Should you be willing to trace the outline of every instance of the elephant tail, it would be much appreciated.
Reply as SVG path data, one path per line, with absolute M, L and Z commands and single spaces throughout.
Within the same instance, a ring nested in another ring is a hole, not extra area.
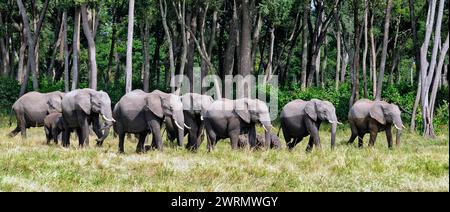
M 11 109 L 10 112 L 9 123 L 9 127 L 11 127 L 12 123 L 12 121 L 13 109 Z

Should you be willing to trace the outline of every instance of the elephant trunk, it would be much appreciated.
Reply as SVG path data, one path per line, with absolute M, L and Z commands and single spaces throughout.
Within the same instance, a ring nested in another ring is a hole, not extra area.
M 106 122 L 104 127 L 101 129 L 104 129 L 103 135 L 95 141 L 97 141 L 97 146 L 102 146 L 102 145 L 104 141 L 108 136 L 110 131 L 110 129 L 112 126 L 113 125 L 112 122 Z
M 397 129 L 396 140 L 396 146 L 399 147 L 400 145 L 401 130 L 399 129 Z
M 173 116 L 173 118 L 172 116 L 175 126 L 176 124 L 178 134 L 177 138 L 177 142 L 178 146 L 183 146 L 184 134 L 184 126 L 186 126 L 184 120 L 184 115 L 182 110 L 178 110 L 180 111 L 174 111 Z
M 334 149 L 335 147 L 336 132 L 337 126 L 338 123 L 336 122 L 337 123 L 332 123 L 331 126 L 331 149 Z
M 271 130 L 272 126 L 270 122 L 263 122 L 262 120 L 261 124 L 265 132 L 265 141 L 264 146 L 270 148 L 271 140 Z

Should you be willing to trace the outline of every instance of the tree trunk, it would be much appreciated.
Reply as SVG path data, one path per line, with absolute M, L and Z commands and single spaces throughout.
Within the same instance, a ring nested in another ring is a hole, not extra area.
M 89 87 L 92 89 L 96 90 L 97 88 L 97 72 L 96 53 L 96 49 L 93 32 L 92 33 L 91 28 L 89 24 L 89 20 L 87 15 L 87 11 L 86 4 L 82 4 L 80 10 L 81 8 L 82 23 L 83 31 L 88 43 L 88 54 L 90 71 L 89 76 Z
M 400 15 L 397 19 L 395 36 L 394 37 L 394 45 L 393 47 L 394 51 L 392 54 L 392 66 L 390 70 L 389 77 L 389 84 L 392 85 L 394 81 L 394 76 L 393 76 L 400 58 L 397 45 L 398 45 L 399 30 L 401 18 L 401 16 Z
M 308 22 L 310 7 L 309 3 L 305 0 L 304 7 L 303 16 L 302 20 L 304 27 L 302 34 L 302 60 L 300 79 L 301 77 L 300 85 L 301 83 L 301 89 L 303 92 L 306 88 L 307 69 L 308 67 L 308 27 L 306 27 Z
M 70 91 L 69 84 L 69 54 L 68 50 L 67 31 L 67 13 L 66 9 L 63 13 L 63 19 L 62 17 L 63 25 L 63 37 L 64 43 L 63 41 L 64 53 L 64 78 L 65 92 L 69 92 Z
M 365 0 L 364 20 L 364 47 L 362 63 L 363 73 L 363 81 L 364 93 L 363 91 L 364 98 L 367 98 L 368 96 L 367 83 L 367 66 L 366 61 L 367 63 L 368 44 L 368 14 L 369 4 L 369 0 Z
M 7 48 L 8 38 L 7 33 L 4 33 L 5 36 L 4 37 L 0 37 L 0 53 L 1 57 L 0 58 L 2 61 L 2 70 L 0 70 L 3 76 L 7 76 L 10 71 L 9 68 L 10 68 L 9 63 L 10 63 L 10 59 L 9 54 Z M 0 14 L 0 26 L 5 26 L 3 22 L 2 14 Z
M 385 12 L 384 29 L 383 42 L 383 46 L 380 64 L 380 72 L 378 77 L 377 88 L 376 100 L 381 100 L 382 92 L 382 86 L 384 78 L 385 67 L 386 61 L 388 44 L 389 36 L 389 29 L 391 13 L 391 10 L 393 6 L 392 0 L 387 0 L 387 3 Z
M 168 26 L 166 16 L 167 18 L 167 5 L 166 0 L 161 0 L 159 1 L 160 5 L 160 11 L 162 18 L 163 27 L 165 32 L 166 38 L 168 45 L 169 56 L 170 68 L 170 76 L 173 77 L 175 76 L 175 64 L 172 39 L 171 36 L 170 31 Z M 166 80 L 167 82 L 167 78 L 166 76 Z
M 250 74 L 252 69 L 251 52 L 251 37 L 252 25 L 250 0 L 241 0 L 241 19 L 240 42 L 240 52 L 239 59 L 240 57 L 239 66 L 239 74 L 245 77 Z M 250 89 L 248 83 L 244 83 L 243 87 L 237 89 L 238 91 L 237 97 L 249 97 L 249 93 Z
M 336 63 L 335 82 L 335 89 L 338 89 L 339 87 L 340 72 L 341 64 L 341 41 L 340 22 L 339 13 L 336 9 L 334 12 L 335 19 L 335 23 L 336 47 Z
M 371 59 L 372 83 L 372 95 L 375 96 L 377 92 L 377 78 L 376 63 L 377 65 L 376 58 L 377 58 L 375 41 L 373 29 L 374 15 L 373 13 L 371 16 L 370 27 L 370 31 L 371 49 Z
M 131 92 L 132 88 L 132 52 L 133 38 L 134 18 L 134 0 L 129 0 L 128 21 L 127 38 L 127 42 L 126 63 L 126 72 L 125 79 L 126 83 L 125 88 L 125 92 L 127 93 Z M 147 61 L 143 62 L 146 63 L 146 62 Z
M 354 42 L 353 40 L 355 50 L 354 51 L 353 61 L 352 76 L 352 94 L 350 98 L 349 107 L 351 108 L 355 102 L 359 100 L 359 66 L 360 44 L 360 40 L 361 28 L 358 15 L 359 7 L 359 0 L 354 0 L 353 4 L 354 8 L 352 9 L 354 9 L 353 14 L 354 12 Z
M 117 28 L 116 23 L 118 18 L 117 16 L 118 10 L 116 6 L 115 6 L 113 10 L 113 16 L 111 25 L 112 29 L 111 40 L 110 50 L 109 52 L 108 61 L 107 70 L 104 77 L 105 77 L 104 82 L 105 80 L 105 85 L 108 85 L 110 78 L 110 77 L 112 70 L 112 65 L 114 57 L 115 48 L 117 36 Z
M 320 84 L 321 88 L 325 88 L 324 76 L 326 73 L 327 67 L 328 49 L 328 39 L 329 38 L 325 37 L 324 44 L 325 44 L 323 48 L 324 52 L 322 64 L 322 70 L 320 76 Z
M 190 92 L 193 92 L 194 82 L 194 70 L 193 72 L 194 65 L 195 47 L 195 43 L 193 37 L 189 37 L 188 43 L 188 47 L 186 67 L 186 74 L 189 80 L 190 84 L 190 89 L 189 87 Z M 190 15 L 187 16 L 187 19 L 190 20 L 190 29 L 195 35 L 197 32 L 197 21 L 198 23 L 197 16 L 197 10 L 193 10 Z
M 238 21 L 236 0 L 234 0 L 233 7 L 233 13 L 232 17 L 231 24 L 229 24 L 229 37 L 226 46 L 224 57 L 224 76 L 221 77 L 223 77 L 227 75 L 232 75 L 233 73 L 233 69 L 235 65 L 236 61 L 234 60 L 237 41 L 238 31 Z
M 272 26 L 269 31 L 270 33 L 270 45 L 269 54 L 269 58 L 265 72 L 264 84 L 271 79 L 270 78 L 270 77 L 272 73 L 273 69 L 273 58 L 274 50 L 275 34 L 275 30 L 274 26 Z
M 25 56 L 26 50 L 27 45 L 25 36 L 24 29 L 22 29 L 20 34 L 21 40 L 21 45 L 19 51 L 18 69 L 17 78 L 18 82 L 22 84 L 23 83 L 24 75 L 24 69 L 26 69 L 27 65 L 24 65 Z
M 19 8 L 19 11 L 21 15 L 24 27 L 28 45 L 28 64 L 29 68 L 27 68 L 21 88 L 19 96 L 22 96 L 26 91 L 29 76 L 29 72 L 33 73 L 32 74 L 33 84 L 33 89 L 38 92 L 38 82 L 36 66 L 36 60 L 35 49 L 36 41 L 38 40 L 40 32 L 45 16 L 48 6 L 48 0 L 45 1 L 44 6 L 39 17 L 39 21 L 37 23 L 36 29 L 34 33 L 31 32 L 30 24 L 27 15 L 26 10 L 22 1 L 23 0 L 16 0 Z
M 427 55 L 429 43 L 431 36 L 433 28 L 434 16 L 436 4 L 436 0 L 433 0 L 429 8 L 431 12 L 431 17 L 430 15 L 427 19 L 426 32 L 424 42 L 421 48 L 421 57 L 422 93 L 421 95 L 422 99 L 422 114 L 424 127 L 423 134 L 425 138 L 429 137 L 433 138 L 435 136 L 434 132 L 432 116 L 432 108 L 430 107 L 431 99 L 429 99 L 430 87 L 433 80 L 434 74 L 435 71 L 442 71 L 440 70 L 435 70 L 436 67 L 436 60 L 438 52 L 438 48 L 441 42 L 441 31 L 442 19 L 445 2 L 445 0 L 440 1 L 434 33 L 433 48 L 429 64 L 427 60 Z
M 156 35 L 156 42 L 154 50 L 153 67 L 153 69 L 152 69 L 156 74 L 156 84 L 154 87 L 158 88 L 158 87 L 160 83 L 160 64 L 159 66 L 160 60 L 160 48 L 162 44 L 164 38 L 161 34 L 159 30 L 157 30 Z
M 78 85 L 79 61 L 80 43 L 80 9 L 75 7 L 74 24 L 73 42 L 72 67 L 72 84 L 71 89 L 74 90 L 78 88 Z
M 143 88 L 145 92 L 149 92 L 150 76 L 150 59 L 149 54 L 150 51 L 148 43 L 149 31 L 149 21 L 146 17 L 145 21 L 144 26 L 143 32 L 144 30 L 143 37 L 143 43 L 144 59 L 144 63 L 143 61 L 144 67 L 143 87 Z
M 252 73 L 256 71 L 254 70 L 253 70 L 255 66 L 255 62 L 256 58 L 257 49 L 260 38 L 260 33 L 262 26 L 263 22 L 261 14 L 258 14 L 255 28 L 253 33 L 252 40 L 252 48 L 251 52 L 252 64 Z

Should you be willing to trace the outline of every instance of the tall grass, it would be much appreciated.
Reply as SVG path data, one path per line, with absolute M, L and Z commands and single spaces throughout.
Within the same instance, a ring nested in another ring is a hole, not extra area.
M 145 154 L 135 154 L 136 141 L 133 137 L 125 142 L 126 154 L 117 154 L 118 138 L 109 137 L 102 148 L 93 147 L 95 139 L 91 138 L 91 148 L 77 149 L 76 137 L 72 137 L 72 147 L 65 149 L 56 144 L 46 145 L 44 133 L 41 128 L 29 129 L 28 139 L 10 138 L 5 135 L 13 128 L 4 127 L 0 129 L 0 191 L 449 191 L 449 140 L 448 133 L 439 135 L 436 140 L 426 141 L 420 135 L 406 133 L 402 135 L 402 147 L 392 150 L 388 149 L 384 133 L 380 133 L 375 148 L 367 147 L 368 135 L 363 149 L 345 144 L 350 134 L 347 126 L 340 126 L 337 136 L 337 148 L 332 152 L 329 146 L 330 134 L 325 128 L 320 132 L 323 150 L 310 153 L 305 152 L 307 138 L 292 151 L 285 150 L 284 139 L 282 150 L 254 151 L 246 150 L 232 151 L 228 141 L 221 141 L 213 153 L 206 153 L 205 141 L 198 153 L 193 153 L 180 148 L 172 148 L 166 142 L 164 151 L 152 151 Z

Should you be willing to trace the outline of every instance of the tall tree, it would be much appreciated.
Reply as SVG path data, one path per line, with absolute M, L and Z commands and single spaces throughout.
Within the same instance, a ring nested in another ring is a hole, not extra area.
M 367 55 L 369 46 L 368 41 L 368 22 L 369 4 L 369 0 L 365 0 L 364 8 L 364 48 L 362 61 L 363 77 L 363 81 L 364 93 L 363 91 L 364 98 L 367 98 L 368 94 L 367 85 L 367 63 L 366 65 L 367 59 Z
M 125 92 L 127 93 L 131 91 L 132 87 L 132 51 L 133 37 L 134 17 L 134 0 L 129 0 L 128 19 L 127 40 L 126 64 L 126 79 Z
M 74 27 L 73 38 L 72 43 L 73 41 L 72 68 L 72 84 L 71 89 L 73 90 L 77 89 L 78 85 L 79 62 L 80 42 L 80 25 L 81 19 L 79 6 L 75 8 L 74 23 Z
M 68 50 L 67 31 L 67 13 L 66 9 L 63 13 L 63 19 L 62 17 L 63 27 L 63 37 L 64 43 L 63 41 L 64 57 L 64 78 L 65 92 L 69 92 L 70 91 L 69 86 L 69 54 Z
M 386 63 L 387 51 L 389 39 L 389 28 L 390 24 L 391 12 L 393 5 L 393 1 L 391 0 L 387 0 L 385 14 L 384 25 L 383 46 L 380 64 L 380 72 L 378 77 L 377 88 L 376 99 L 379 100 L 381 99 L 382 88 Z
M 435 135 L 433 126 L 432 113 L 433 109 L 429 103 L 433 103 L 434 99 L 430 99 L 430 88 L 433 82 L 438 83 L 437 77 L 435 80 L 435 72 L 442 72 L 442 65 L 440 70 L 436 70 L 436 66 L 439 46 L 441 43 L 441 32 L 443 13 L 445 4 L 445 0 L 440 0 L 439 5 L 438 11 L 436 19 L 436 23 L 434 25 L 437 0 L 432 0 L 429 5 L 429 12 L 427 18 L 426 29 L 424 41 L 421 47 L 421 54 L 420 52 L 421 60 L 421 87 L 421 100 L 423 123 L 423 133 L 424 137 L 429 137 L 433 138 Z M 434 27 L 434 32 L 433 48 L 431 54 L 430 60 L 428 60 L 428 56 L 427 54 L 433 30 Z M 447 35 L 446 46 L 441 50 L 446 50 L 442 53 L 445 55 L 448 48 L 448 37 Z
M 24 75 L 24 80 L 23 80 L 19 96 L 22 96 L 26 91 L 29 75 L 30 71 L 32 73 L 33 85 L 33 89 L 37 91 L 38 89 L 38 80 L 36 66 L 36 60 L 35 49 L 36 43 L 39 38 L 40 33 L 43 22 L 47 11 L 48 5 L 48 0 L 45 1 L 43 8 L 39 16 L 39 19 L 36 26 L 34 33 L 31 32 L 31 29 L 29 19 L 27 15 L 25 7 L 22 0 L 16 0 L 22 19 L 23 24 L 28 45 L 28 65 L 29 67 Z
M 89 21 L 87 13 L 87 5 L 83 3 L 80 7 L 82 20 L 82 25 L 84 34 L 87 40 L 88 46 L 89 68 L 90 68 L 89 81 L 89 87 L 92 89 L 96 90 L 97 88 L 97 72 L 96 51 L 96 47 L 94 37 L 96 36 L 92 33 L 94 32 L 89 24 Z

